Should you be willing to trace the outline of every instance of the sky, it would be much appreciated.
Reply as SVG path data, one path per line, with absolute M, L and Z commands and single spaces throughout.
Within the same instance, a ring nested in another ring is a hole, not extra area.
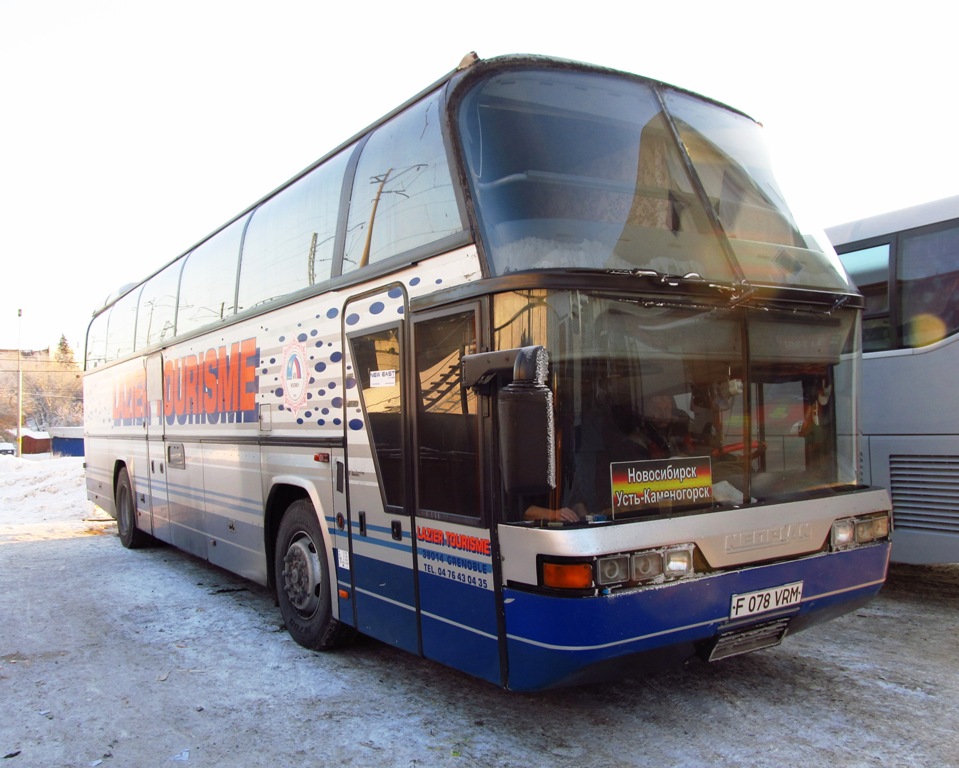
M 953 137 L 959 106 L 950 83 L 956 71 L 953 12 L 940 0 L 883 3 L 842 0 L 801 2 L 632 2 L 547 3 L 512 0 L 338 3 L 334 0 L 163 0 L 0 0 L 0 349 L 37 349 L 56 344 L 62 334 L 80 356 L 89 319 L 111 293 L 150 274 L 333 148 L 454 68 L 471 49 L 484 58 L 511 53 L 534 53 L 590 62 L 659 79 L 726 102 L 763 122 L 781 186 L 794 207 L 823 227 L 959 194 L 959 143 Z

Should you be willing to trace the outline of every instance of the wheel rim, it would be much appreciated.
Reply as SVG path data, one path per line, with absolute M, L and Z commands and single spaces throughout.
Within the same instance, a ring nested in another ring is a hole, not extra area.
M 319 598 L 322 582 L 321 562 L 314 542 L 306 533 L 300 532 L 294 536 L 284 557 L 282 574 L 285 592 L 292 606 L 305 618 L 314 614 L 320 602 Z

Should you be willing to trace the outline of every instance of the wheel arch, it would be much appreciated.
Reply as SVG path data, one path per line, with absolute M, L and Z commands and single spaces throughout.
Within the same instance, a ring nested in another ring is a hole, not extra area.
M 112 484 L 111 503 L 113 510 L 112 514 L 115 518 L 117 513 L 116 504 L 116 498 L 117 486 L 121 471 L 126 470 L 130 484 L 131 492 L 136 498 L 136 485 L 134 469 L 132 460 L 128 457 L 124 456 L 120 456 L 115 459 L 112 474 Z
M 268 563 L 272 564 L 273 553 L 275 549 L 279 528 L 283 515 L 292 503 L 301 499 L 309 499 L 317 515 L 320 529 L 324 538 L 324 546 L 328 554 L 332 555 L 332 547 L 324 518 L 323 509 L 318 493 L 314 485 L 303 478 L 292 476 L 281 476 L 273 479 L 267 497 L 264 513 L 264 545 Z M 271 566 L 267 568 L 268 586 L 273 590 L 276 586 L 274 570 Z

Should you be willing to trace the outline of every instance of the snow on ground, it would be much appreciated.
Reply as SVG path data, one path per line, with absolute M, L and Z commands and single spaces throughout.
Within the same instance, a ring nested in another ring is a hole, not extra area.
M 83 457 L 39 458 L 20 458 L 4 455 L 0 457 L 0 541 L 23 541 L 62 538 L 82 532 L 100 532 L 103 524 L 112 522 L 111 518 L 86 499 Z
M 82 458 L 23 460 L 0 458 L 0 762 L 4 768 L 56 768 L 60 766 L 343 766 L 485 768 L 676 768 L 823 765 L 861 768 L 959 766 L 959 566 L 894 566 L 880 598 L 849 615 L 787 638 L 782 646 L 708 665 L 699 662 L 604 684 L 528 695 L 513 694 L 369 639 L 333 653 L 313 653 L 292 642 L 268 591 L 170 547 L 124 550 L 116 538 L 116 524 L 85 498 Z

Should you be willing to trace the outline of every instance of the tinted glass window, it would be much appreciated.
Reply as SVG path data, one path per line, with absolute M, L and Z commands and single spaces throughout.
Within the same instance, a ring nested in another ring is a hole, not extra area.
M 863 326 L 863 351 L 874 351 L 888 349 L 893 346 L 889 313 L 889 274 L 890 244 L 884 243 L 872 247 L 841 254 L 840 259 L 856 285 L 866 298 L 866 305 Z
M 479 518 L 480 512 L 477 394 L 462 387 L 461 362 L 463 355 L 476 352 L 476 327 L 474 315 L 471 311 L 420 322 L 415 329 L 417 395 L 418 477 L 418 507 L 422 513 L 436 512 Z
M 244 240 L 239 282 L 238 311 L 250 308 L 324 281 L 330 277 L 339 204 L 344 172 L 349 156 L 347 151 L 332 159 L 261 205 L 254 213 Z
M 903 346 L 918 347 L 934 343 L 959 330 L 959 226 L 948 229 L 901 236 L 898 270 Z
M 462 230 L 449 167 L 441 135 L 437 96 L 419 103 L 376 130 L 364 147 L 356 172 L 351 198 L 347 237 L 343 268 L 344 273 L 439 240 Z
M 474 199 L 494 273 L 559 268 L 653 270 L 659 273 L 731 282 L 742 275 L 753 282 L 846 290 L 849 286 L 828 241 L 799 228 L 776 186 L 762 144 L 761 128 L 753 120 L 708 101 L 619 76 L 550 70 L 497 74 L 475 84 L 458 109 L 457 122 Z
M 86 369 L 92 369 L 106 362 L 107 337 L 109 320 L 112 309 L 104 312 L 97 316 L 91 323 L 88 333 L 86 348 Z
M 182 259 L 176 261 L 154 276 L 144 285 L 138 310 L 138 319 L 136 329 L 136 349 L 140 350 L 148 346 L 173 339 L 179 277 Z
M 856 429 L 853 382 L 856 377 L 858 333 L 855 311 L 841 311 L 828 316 L 764 313 L 750 313 L 751 401 L 753 438 L 743 443 L 755 462 L 750 494 L 757 499 L 770 499 L 787 494 L 856 483 L 854 440 Z
M 350 339 L 356 375 L 374 444 L 378 471 L 387 506 L 400 509 L 405 508 L 404 453 L 404 434 L 402 418 L 402 387 L 401 348 L 398 328 L 389 328 Z
M 826 237 L 800 228 L 793 216 L 773 175 L 761 127 L 747 117 L 685 94 L 669 92 L 666 97 L 667 106 L 675 120 L 685 149 L 713 207 L 746 278 L 755 282 L 837 289 L 850 288 Z
M 854 382 L 858 380 L 858 310 L 838 310 L 830 315 L 720 308 L 651 306 L 616 297 L 579 292 L 515 291 L 494 296 L 494 349 L 542 343 L 549 353 L 549 377 L 555 405 L 556 490 L 547 494 L 506 496 L 506 519 L 557 523 L 637 516 L 667 515 L 690 509 L 749 504 L 856 482 L 856 415 Z
M 176 326 L 177 333 L 182 334 L 211 323 L 220 321 L 234 313 L 235 286 L 240 244 L 245 219 L 241 219 L 197 247 L 187 258 L 181 281 Z
M 113 360 L 134 352 L 134 338 L 137 315 L 138 300 L 141 290 L 137 288 L 119 300 L 111 311 L 110 317 L 107 348 L 107 359 Z
M 649 86 L 616 78 L 582 73 L 531 71 L 495 75 L 468 94 L 459 109 L 458 122 L 474 195 L 495 274 L 532 269 L 573 268 L 653 269 L 668 274 L 698 273 L 704 277 L 729 281 L 734 275 L 691 183 L 658 98 Z

